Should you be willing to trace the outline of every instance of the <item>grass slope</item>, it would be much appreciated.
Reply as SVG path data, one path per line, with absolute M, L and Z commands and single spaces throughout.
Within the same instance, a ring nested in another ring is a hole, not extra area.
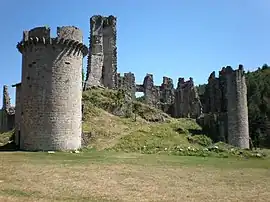
M 213 145 L 211 139 L 203 135 L 196 134 L 201 132 L 201 128 L 193 119 L 174 119 L 156 109 L 139 102 L 133 102 L 130 107 L 136 106 L 136 111 L 137 117 L 135 122 L 133 113 L 130 118 L 115 116 L 112 113 L 117 106 L 116 103 L 123 103 L 123 100 L 118 101 L 117 91 L 105 89 L 93 89 L 84 93 L 83 97 L 84 107 L 84 116 L 83 129 L 85 133 L 91 134 L 88 147 L 100 150 L 108 149 L 109 150 L 131 152 L 150 153 L 163 153 L 175 155 L 202 156 L 211 156 L 228 157 L 233 156 L 256 157 L 263 157 L 266 152 L 253 152 L 242 150 L 220 143 Z M 158 122 L 152 122 L 148 120 L 161 120 Z

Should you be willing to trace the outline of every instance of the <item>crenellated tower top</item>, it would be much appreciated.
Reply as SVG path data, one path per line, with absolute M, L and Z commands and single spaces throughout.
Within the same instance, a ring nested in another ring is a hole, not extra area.
M 37 27 L 32 29 L 28 31 L 24 31 L 23 34 L 23 39 L 17 44 L 17 48 L 22 54 L 25 48 L 39 44 L 48 45 L 54 45 L 58 44 L 60 45 L 64 45 L 68 47 L 73 48 L 78 51 L 82 51 L 84 57 L 88 52 L 88 48 L 82 43 L 83 39 L 82 31 L 76 27 L 74 26 L 63 26 L 61 27 L 57 27 L 57 37 L 51 37 L 50 32 L 50 28 L 46 27 Z

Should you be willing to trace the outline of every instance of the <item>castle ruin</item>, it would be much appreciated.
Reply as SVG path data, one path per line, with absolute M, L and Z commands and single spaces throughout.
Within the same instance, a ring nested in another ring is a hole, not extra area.
M 154 85 L 153 74 L 147 74 L 141 84 L 136 84 L 134 74 L 130 72 L 123 75 L 117 72 L 116 22 L 116 17 L 112 16 L 107 17 L 96 15 L 90 18 L 90 38 L 89 50 L 82 42 L 82 33 L 78 28 L 70 26 L 57 27 L 57 38 L 50 37 L 50 29 L 45 27 L 38 27 L 28 31 L 24 31 L 22 41 L 16 46 L 22 55 L 22 82 L 12 86 L 16 88 L 16 111 L 10 105 L 6 87 L 4 87 L 4 102 L 1 112 L 1 129 L 8 130 L 15 124 L 15 142 L 22 150 L 60 150 L 77 149 L 81 147 L 82 89 L 87 90 L 98 86 L 116 90 L 121 88 L 131 100 L 136 100 L 135 92 L 144 92 L 143 103 L 155 107 L 176 118 L 185 117 L 197 119 L 206 131 L 211 134 L 214 141 L 223 141 L 242 148 L 249 148 L 249 139 L 246 88 L 244 73 L 242 65 L 238 70 L 233 71 L 231 67 L 223 68 L 217 79 L 214 72 L 210 75 L 204 96 L 200 99 L 192 78 L 186 81 L 182 78 L 178 78 L 178 83 L 175 89 L 172 79 L 165 76 L 161 85 Z M 89 52 L 88 58 L 86 80 L 82 82 L 82 59 Z
M 248 118 L 247 95 L 247 90 L 243 66 L 239 64 L 239 68 L 237 70 L 233 70 L 230 66 L 224 67 L 222 69 L 219 73 L 219 78 L 215 78 L 215 72 L 212 72 L 209 77 L 203 99 L 203 116 L 199 117 L 198 121 L 200 125 L 202 125 L 204 129 L 207 133 L 212 134 L 212 138 L 216 141 L 222 141 L 241 148 L 249 148 L 249 131 Z
M 117 59 L 116 36 L 116 17 L 112 16 L 106 17 L 98 15 L 90 17 L 90 39 L 89 46 L 88 65 L 85 84 L 84 89 L 88 89 L 93 86 L 102 86 L 107 87 L 111 89 L 115 88 L 117 81 L 116 82 L 117 70 Z
M 183 84 L 182 85 L 178 84 L 178 88 L 174 90 L 173 79 L 163 76 L 163 83 L 159 86 L 155 85 L 154 83 L 152 74 L 146 74 L 146 75 L 142 84 L 136 84 L 134 74 L 130 72 L 126 73 L 122 76 L 117 71 L 117 49 L 116 42 L 117 36 L 116 25 L 117 19 L 113 16 L 106 16 L 95 15 L 90 18 L 90 39 L 86 78 L 84 86 L 84 90 L 90 89 L 91 87 L 100 86 L 112 89 L 123 89 L 133 99 L 135 99 L 135 92 L 144 92 L 144 103 L 156 107 L 173 116 L 178 118 L 187 116 L 197 118 L 200 114 L 201 110 L 197 108 L 201 106 L 193 81 L 189 85 Z M 193 112 L 193 105 L 196 105 L 196 112 Z M 183 97 L 189 97 L 187 102 L 187 99 L 184 101 Z M 178 95 L 175 103 L 175 94 Z M 185 107 L 179 107 L 179 105 L 184 106 Z

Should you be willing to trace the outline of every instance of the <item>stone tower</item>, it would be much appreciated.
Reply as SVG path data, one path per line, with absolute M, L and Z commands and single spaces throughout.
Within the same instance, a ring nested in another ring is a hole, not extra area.
M 234 146 L 242 148 L 249 148 L 249 132 L 248 115 L 247 94 L 247 90 L 243 66 L 239 64 L 239 68 L 237 70 L 233 70 L 230 66 L 224 67 L 222 69 L 219 73 L 219 78 L 215 78 L 215 72 L 212 72 L 208 80 L 204 95 L 204 114 L 198 119 L 199 123 L 203 128 L 211 137 L 215 141 L 224 141 Z
M 10 98 L 8 91 L 8 87 L 9 86 L 5 85 L 3 87 L 3 104 L 2 109 L 7 109 L 11 107 Z
M 88 52 L 87 47 L 82 44 L 82 33 L 78 28 L 71 26 L 57 27 L 57 37 L 53 39 L 50 35 L 50 29 L 46 27 L 38 27 L 28 31 L 24 31 L 22 41 L 18 43 L 17 48 L 22 54 L 22 76 L 20 93 L 21 111 L 21 118 L 19 143 L 20 149 L 27 150 L 62 150 L 77 149 L 81 147 L 81 135 L 82 129 L 81 122 L 82 116 L 81 109 L 82 104 L 81 100 L 82 96 L 82 59 Z
M 239 69 L 234 70 L 230 67 L 226 67 L 225 71 L 225 75 L 227 83 L 226 88 L 227 105 L 228 127 L 228 143 L 235 146 L 242 148 L 249 148 L 249 130 L 248 117 L 247 94 L 247 90 L 243 66 L 239 64 Z
M 107 87 L 111 89 L 115 88 L 117 84 L 117 59 L 116 36 L 116 17 L 112 16 L 106 17 L 98 15 L 90 17 L 90 39 L 88 61 L 87 72 L 85 84 L 85 90 L 92 86 L 102 86 Z

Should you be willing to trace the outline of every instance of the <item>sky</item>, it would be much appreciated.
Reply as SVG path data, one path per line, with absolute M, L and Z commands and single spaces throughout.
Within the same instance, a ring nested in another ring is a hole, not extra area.
M 148 73 L 153 73 L 155 85 L 160 85 L 164 76 L 173 78 L 175 86 L 179 77 L 188 78 L 192 76 L 196 85 L 206 83 L 211 71 L 218 71 L 224 66 L 229 65 L 236 69 L 240 63 L 244 65 L 245 70 L 254 70 L 266 63 L 270 64 L 270 22 L 270 0 L 141 0 L 76 0 L 48 0 L 44 1 L 30 0 L 19 1 L 15 0 L 0 0 L 0 60 L 0 88 L 8 84 L 13 104 L 16 90 L 10 86 L 21 81 L 21 54 L 16 50 L 16 45 L 22 38 L 23 31 L 39 26 L 49 26 L 53 36 L 56 36 L 56 26 L 64 26 L 75 25 L 83 31 L 85 45 L 89 46 L 90 17 L 94 15 L 113 15 L 117 17 L 118 73 L 131 72 L 135 74 L 137 83 L 142 83 L 144 76 Z M 0 108 L 2 105 L 2 93 L 0 93 Z M 86 70 L 86 56 L 83 63 Z

